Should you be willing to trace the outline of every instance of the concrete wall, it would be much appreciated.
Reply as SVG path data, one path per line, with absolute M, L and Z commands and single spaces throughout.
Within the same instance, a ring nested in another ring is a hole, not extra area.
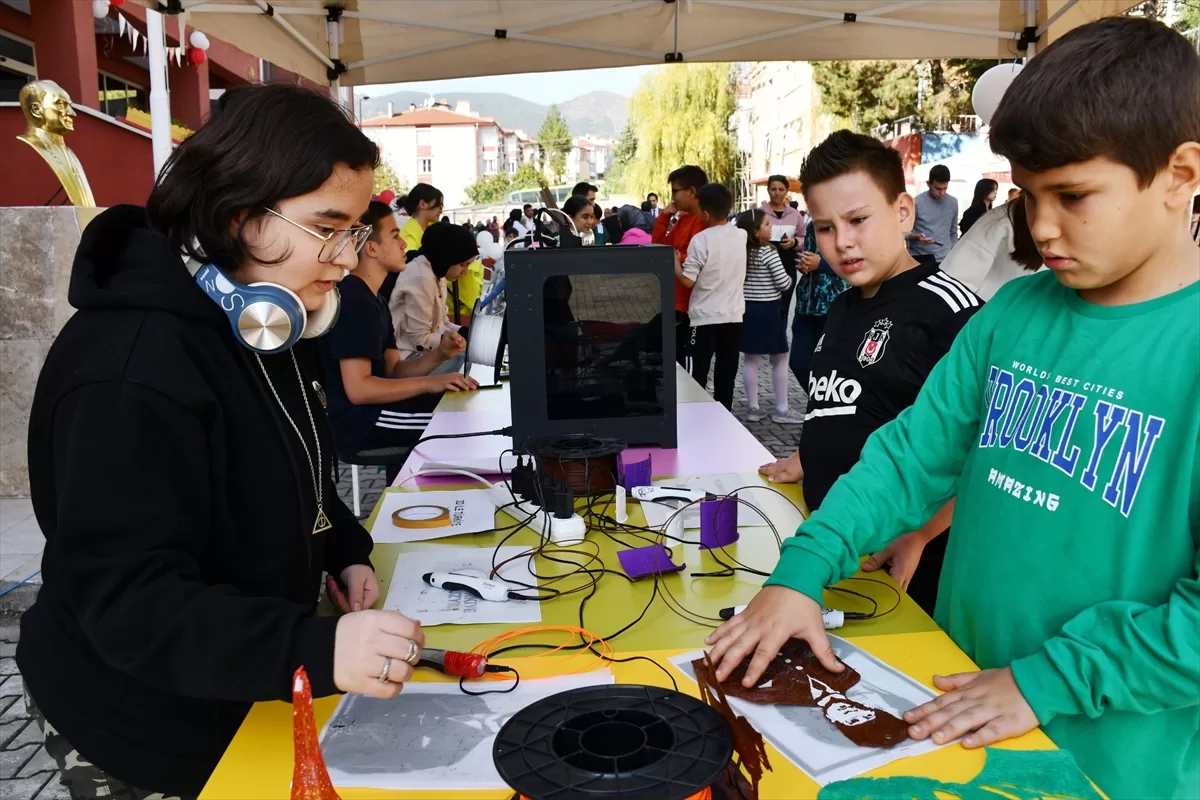
M 28 496 L 29 491 L 27 453 L 29 412 L 39 372 L 54 338 L 73 312 L 66 299 L 70 272 L 82 228 L 103 209 L 60 207 L 0 207 L 0 497 Z

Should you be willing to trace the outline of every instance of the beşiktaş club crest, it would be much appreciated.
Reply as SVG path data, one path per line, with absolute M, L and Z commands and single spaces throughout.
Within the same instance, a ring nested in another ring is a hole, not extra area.
M 890 337 L 889 331 L 893 324 L 889 319 L 885 318 L 875 322 L 871 329 L 866 333 L 857 354 L 858 361 L 861 367 L 867 367 L 878 362 L 883 356 Z

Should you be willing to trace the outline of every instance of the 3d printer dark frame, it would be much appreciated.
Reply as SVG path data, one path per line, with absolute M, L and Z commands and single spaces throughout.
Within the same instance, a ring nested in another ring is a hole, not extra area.
M 670 246 L 654 245 L 518 250 L 506 252 L 506 304 L 514 448 L 520 450 L 521 442 L 539 437 L 573 434 L 588 434 L 620 438 L 632 445 L 654 445 L 673 449 L 677 443 L 677 402 L 674 291 L 674 251 Z M 610 276 L 618 280 L 620 275 L 649 274 L 659 278 L 663 359 L 662 414 L 656 416 L 549 420 L 548 416 L 545 333 L 543 294 L 547 277 Z

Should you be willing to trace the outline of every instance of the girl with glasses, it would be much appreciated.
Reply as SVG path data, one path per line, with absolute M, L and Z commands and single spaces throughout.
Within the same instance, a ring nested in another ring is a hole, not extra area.
M 358 224 L 371 199 L 378 150 L 329 99 L 289 84 L 230 89 L 215 103 L 210 120 L 175 150 L 144 208 L 118 205 L 89 223 L 76 254 L 69 297 L 78 311 L 58 335 L 39 377 L 29 428 L 30 480 L 35 512 L 46 539 L 42 591 L 23 619 L 17 656 L 33 716 L 73 798 L 197 796 L 254 701 L 290 699 L 294 670 L 305 667 L 316 697 L 346 691 L 393 698 L 409 675 L 424 639 L 418 624 L 397 613 L 370 610 L 381 597 L 370 562 L 371 538 L 337 496 L 335 448 L 325 409 L 324 379 L 314 337 L 333 326 L 339 307 L 337 286 L 371 228 Z M 314 614 L 325 576 L 340 617 Z

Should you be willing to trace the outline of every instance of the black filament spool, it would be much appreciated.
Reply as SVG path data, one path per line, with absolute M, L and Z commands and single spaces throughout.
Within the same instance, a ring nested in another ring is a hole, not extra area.
M 493 760 L 500 776 L 520 797 L 535 800 L 685 800 L 717 782 L 730 763 L 734 746 L 732 731 L 720 713 L 693 697 L 665 688 L 622 684 L 590 687 L 563 692 L 538 701 L 516 713 L 498 732 L 493 747 Z

